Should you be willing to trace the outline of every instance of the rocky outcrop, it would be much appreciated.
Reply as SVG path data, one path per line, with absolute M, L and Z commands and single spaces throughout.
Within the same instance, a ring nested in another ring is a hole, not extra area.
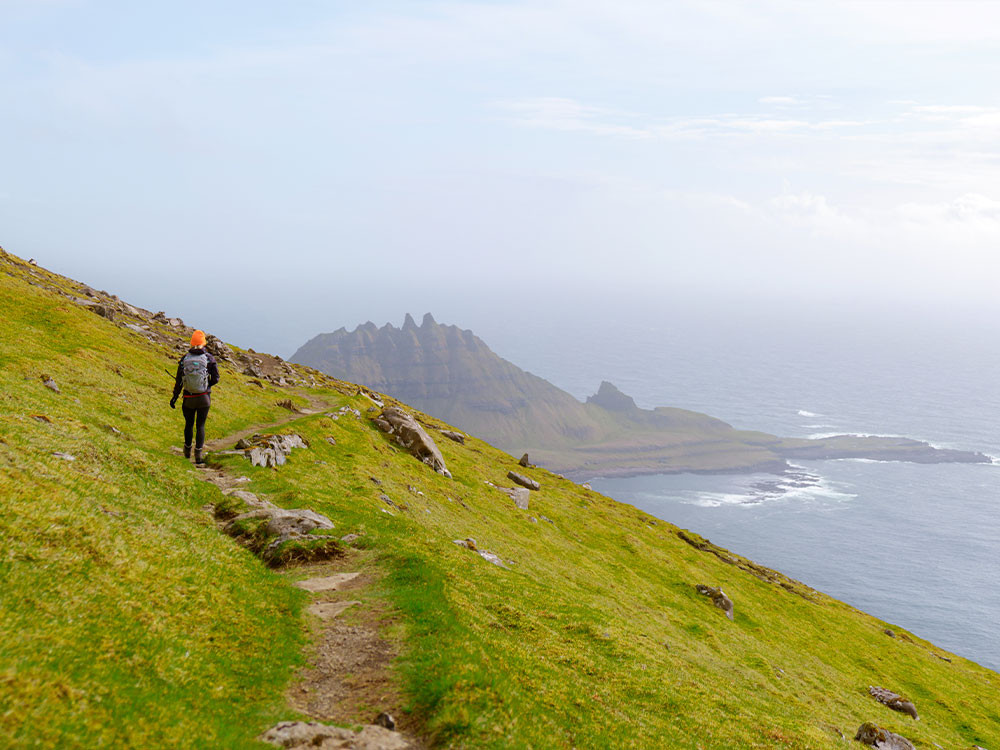
M 245 457 L 249 459 L 252 465 L 257 466 L 276 468 L 285 464 L 288 456 L 294 448 L 308 448 L 308 443 L 300 436 L 296 434 L 279 435 L 263 434 L 256 434 L 248 438 L 241 439 L 236 445 L 236 449 L 244 452 Z
M 223 527 L 224 532 L 238 540 L 271 565 L 280 565 L 293 561 L 311 561 L 338 556 L 342 550 L 337 540 L 327 533 L 334 529 L 334 523 L 327 517 L 308 509 L 285 509 L 272 506 L 257 508 L 236 516 Z
M 913 702 L 894 692 L 880 687 L 869 686 L 868 691 L 877 701 L 885 705 L 891 709 L 908 715 L 917 721 L 919 718 L 917 710 Z
M 729 597 L 718 587 L 712 587 L 702 584 L 698 584 L 695 589 L 701 594 L 710 597 L 714 605 L 725 613 L 728 619 L 734 620 L 734 608 L 733 603 Z
M 451 477 L 442 455 L 433 440 L 418 422 L 408 413 L 397 407 L 390 407 L 383 410 L 380 415 L 373 420 L 378 428 L 384 432 L 393 436 L 398 444 L 407 449 L 410 453 L 440 474 Z
M 860 726 L 854 738 L 855 740 L 880 750 L 916 750 L 914 745 L 907 739 L 870 722 L 866 722 Z
M 463 445 L 465 444 L 465 436 L 459 432 L 448 430 L 443 429 L 439 430 L 440 434 L 448 439 Z

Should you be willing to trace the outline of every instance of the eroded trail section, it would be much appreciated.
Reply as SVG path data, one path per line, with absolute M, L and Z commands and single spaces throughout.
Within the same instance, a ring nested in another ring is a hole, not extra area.
M 304 613 L 312 636 L 307 663 L 286 693 L 290 711 L 315 720 L 280 722 L 263 733 L 259 738 L 282 748 L 381 750 L 403 750 L 425 748 L 425 743 L 408 730 L 412 719 L 401 712 L 403 696 L 391 665 L 399 650 L 382 634 L 391 620 L 384 603 L 370 592 L 370 585 L 378 574 L 372 566 L 373 555 L 351 547 L 353 534 L 337 540 L 336 552 L 324 561 L 295 566 L 296 557 L 264 558 L 271 566 L 282 567 L 291 576 L 307 575 L 294 584 L 310 593 L 313 600 Z M 253 492 L 251 479 L 216 466 L 201 469 L 200 478 L 217 486 L 222 494 L 216 505 L 205 508 L 216 516 L 221 528 L 232 535 L 232 525 L 264 519 L 272 526 L 286 513 L 301 512 L 277 508 L 268 498 Z M 274 429 L 331 407 L 312 398 L 308 410 L 298 411 L 275 423 L 255 426 L 209 443 L 213 450 L 232 445 L 257 431 Z M 233 516 L 229 511 L 234 502 L 254 510 Z M 330 724 L 361 726 L 357 731 Z M 402 725 L 397 732 L 396 719 L 403 716 Z M 324 518 L 309 510 L 300 511 Z

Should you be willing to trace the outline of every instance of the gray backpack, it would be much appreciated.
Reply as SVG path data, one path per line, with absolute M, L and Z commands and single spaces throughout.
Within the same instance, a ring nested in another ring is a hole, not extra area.
M 185 355 L 182 360 L 182 380 L 184 389 L 191 394 L 201 394 L 207 392 L 209 387 L 208 360 L 208 355 L 203 353 L 198 355 L 190 354 Z

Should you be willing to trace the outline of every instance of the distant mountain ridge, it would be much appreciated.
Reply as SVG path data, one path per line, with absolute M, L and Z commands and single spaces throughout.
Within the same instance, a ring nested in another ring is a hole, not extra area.
M 528 451 L 532 459 L 550 469 L 576 477 L 683 472 L 740 472 L 785 470 L 788 458 L 866 458 L 923 462 L 990 462 L 984 454 L 935 448 L 906 438 L 842 436 L 818 440 L 780 438 L 766 433 L 741 430 L 708 415 L 677 408 L 640 409 L 631 398 L 606 381 L 584 404 L 560 388 L 498 356 L 471 331 L 440 324 L 427 312 L 419 326 L 408 313 L 401 328 L 366 323 L 349 332 L 346 328 L 316 336 L 296 351 L 291 360 L 390 395 L 487 440 L 512 454 Z

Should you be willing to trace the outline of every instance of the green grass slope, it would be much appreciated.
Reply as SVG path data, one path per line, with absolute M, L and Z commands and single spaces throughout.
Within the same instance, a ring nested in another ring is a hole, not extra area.
M 304 416 L 280 428 L 309 440 L 279 469 L 252 468 L 241 456 L 222 456 L 219 463 L 251 478 L 248 488 L 286 507 L 310 507 L 333 518 L 338 532 L 361 534 L 360 550 L 349 552 L 382 570 L 375 594 L 384 599 L 403 647 L 397 668 L 412 710 L 437 746 L 503 748 L 843 748 L 863 721 L 873 720 L 927 748 L 1000 747 L 1000 676 L 892 626 L 896 637 L 885 635 L 886 624 L 642 513 L 540 469 L 517 469 L 515 459 L 474 438 L 457 445 L 434 431 L 443 424 L 421 413 L 454 478 L 434 474 L 373 427 L 370 400 L 329 379 L 311 395 L 359 409 L 362 417 Z M 217 530 L 203 506 L 220 498 L 170 446 L 179 443 L 180 414 L 167 408 L 170 380 L 163 371 L 175 353 L 28 282 L 61 285 L 67 281 L 0 255 L 0 497 L 0 621 L 0 747 L 249 747 L 268 725 L 289 715 L 281 696 L 302 657 L 301 598 L 289 582 L 296 570 L 273 572 Z M 255 384 L 225 367 L 209 424 L 211 438 L 288 414 L 273 404 L 291 391 Z M 524 512 L 497 489 L 511 468 L 529 474 L 543 485 Z M 878 704 L 866 694 L 868 685 L 882 685 L 916 701 L 920 722 Z M 736 604 L 732 623 L 693 587 L 720 584 Z M 452 541 L 468 537 L 506 562 L 504 570 Z M 42 374 L 55 378 L 61 394 L 43 387 Z

